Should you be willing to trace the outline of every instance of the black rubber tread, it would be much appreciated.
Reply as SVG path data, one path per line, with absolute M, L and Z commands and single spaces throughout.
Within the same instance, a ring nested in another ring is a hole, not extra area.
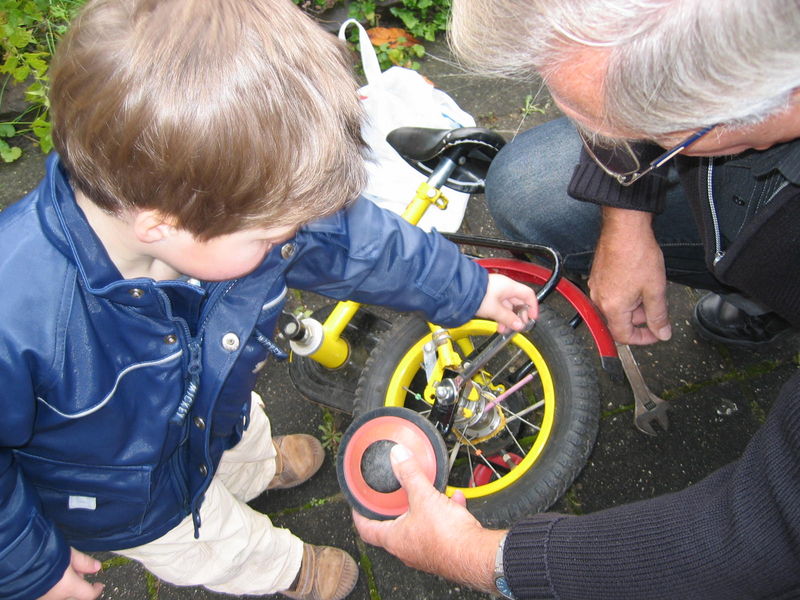
M 562 317 L 542 304 L 536 326 L 528 336 L 534 343 L 549 367 L 556 389 L 556 413 L 551 437 L 534 466 L 515 483 L 494 494 L 468 500 L 468 508 L 485 526 L 505 527 L 521 517 L 545 510 L 557 501 L 573 482 L 587 462 L 595 443 L 599 423 L 600 401 L 595 365 L 588 351 Z M 395 322 L 392 328 L 384 333 L 366 363 L 356 389 L 354 411 L 356 415 L 383 405 L 390 377 L 409 348 L 429 332 L 427 324 L 419 317 L 411 316 Z

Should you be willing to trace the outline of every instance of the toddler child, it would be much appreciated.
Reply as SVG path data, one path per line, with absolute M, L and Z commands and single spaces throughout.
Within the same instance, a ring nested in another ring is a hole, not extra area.
M 273 437 L 260 400 L 251 393 L 258 371 L 274 348 L 270 339 L 289 287 L 406 310 L 419 310 L 445 326 L 460 324 L 477 314 L 519 329 L 515 305 L 536 306 L 528 287 L 486 272 L 437 234 L 427 234 L 357 196 L 364 182 L 361 118 L 355 84 L 343 48 L 288 0 L 89 0 L 59 45 L 50 74 L 55 149 L 38 189 L 0 213 L 0 386 L 0 599 L 98 598 L 103 586 L 83 579 L 100 565 L 84 552 L 111 551 L 137 560 L 164 581 L 238 595 L 282 593 L 291 598 L 338 600 L 351 592 L 359 574 L 354 560 L 340 549 L 308 545 L 245 504 L 264 490 L 295 486 L 311 477 L 323 461 L 322 445 L 310 435 Z

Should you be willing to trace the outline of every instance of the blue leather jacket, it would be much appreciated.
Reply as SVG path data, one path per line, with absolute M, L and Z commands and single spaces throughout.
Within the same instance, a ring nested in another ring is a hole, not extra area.
M 439 235 L 428 235 L 362 199 L 346 210 L 301 229 L 294 239 L 273 250 L 253 273 L 237 280 L 205 283 L 122 278 L 78 208 L 57 156 L 48 159 L 46 176 L 35 191 L 0 213 L 0 281 L 3 287 L 0 312 L 0 599 L 36 598 L 59 581 L 69 561 L 69 545 L 88 552 L 137 546 L 159 537 L 191 513 L 202 537 L 198 510 L 222 453 L 237 443 L 244 428 L 259 364 L 267 358 L 272 334 L 289 286 L 404 310 L 422 310 L 432 321 L 454 326 L 472 318 L 485 293 L 487 274 Z

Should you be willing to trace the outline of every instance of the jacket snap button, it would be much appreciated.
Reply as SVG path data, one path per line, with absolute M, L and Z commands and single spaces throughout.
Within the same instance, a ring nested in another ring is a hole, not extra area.
M 167 344 L 175 344 L 177 341 L 177 336 L 173 334 L 169 334 L 164 337 L 164 342 Z
M 239 347 L 240 343 L 239 339 L 237 335 L 233 333 L 226 333 L 222 339 L 222 344 L 223 348 L 231 352 L 237 350 Z
M 197 428 L 202 431 L 206 429 L 206 424 L 204 419 L 200 417 L 196 417 L 192 420 Z
M 144 295 L 144 291 L 138 288 L 134 288 L 129 290 L 129 294 L 134 298 L 140 298 Z
M 285 243 L 281 248 L 281 255 L 285 260 L 290 258 L 294 255 L 296 247 L 294 243 Z
M 208 469 L 206 465 L 201 463 L 198 468 L 199 471 L 201 475 L 205 477 L 208 473 Z

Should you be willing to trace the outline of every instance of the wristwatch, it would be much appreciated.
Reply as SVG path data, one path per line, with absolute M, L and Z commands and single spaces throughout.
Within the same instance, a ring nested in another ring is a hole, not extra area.
M 507 534 L 505 534 L 501 540 L 495 555 L 494 578 L 495 588 L 501 597 L 511 600 L 515 600 L 508 582 L 505 576 L 503 565 L 503 552 Z

